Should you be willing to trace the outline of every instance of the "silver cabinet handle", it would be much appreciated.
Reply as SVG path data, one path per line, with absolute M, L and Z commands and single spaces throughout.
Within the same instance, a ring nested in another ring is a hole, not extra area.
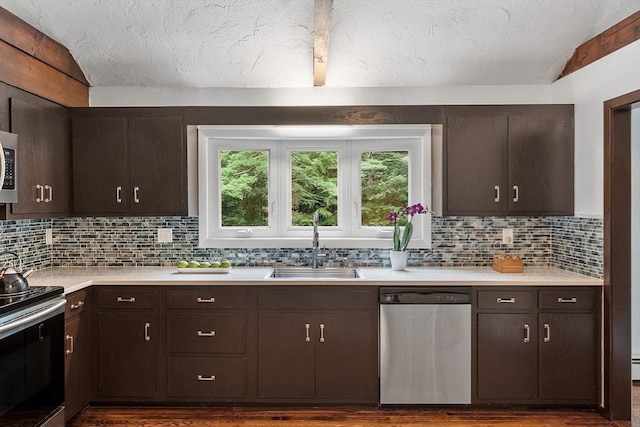
M 138 196 L 139 191 L 139 187 L 135 186 L 133 190 L 134 202 L 139 204 L 140 200 Z
M 135 303 L 135 297 L 125 298 L 118 296 L 116 300 L 117 302 L 134 303 Z
M 44 190 L 46 190 L 48 194 L 48 197 L 45 197 L 44 200 L 45 203 L 51 202 L 53 199 L 53 194 L 52 187 L 48 185 L 44 185 Z
M 37 194 L 36 197 L 36 202 L 39 203 L 43 201 L 44 199 L 44 187 L 40 185 L 36 185 Z
M 567 299 L 560 297 L 557 299 L 558 303 L 577 303 L 577 299 L 578 298 L 574 297 Z
M 121 186 L 117 186 L 116 191 L 116 202 L 118 203 L 122 203 L 121 192 L 122 192 L 122 188 Z
M 71 304 L 70 307 L 71 310 L 75 310 L 81 308 L 84 304 L 84 302 L 82 301 L 80 301 L 76 304 Z
M 320 336 L 319 341 L 320 343 L 324 343 L 325 342 L 324 333 L 325 326 L 324 324 L 320 324 Z
M 494 202 L 496 202 L 496 203 L 500 201 L 500 187 L 498 186 L 496 186 L 494 187 L 495 191 L 495 195 Z
M 215 303 L 215 297 L 207 298 L 205 298 L 197 297 L 196 301 L 198 302 L 196 303 Z
M 515 298 L 504 298 L 498 297 L 497 300 L 498 303 L 514 303 L 516 302 Z
M 202 375 L 198 375 L 197 378 L 198 381 L 215 381 L 216 379 L 215 375 L 206 376 Z
M 545 335 L 543 341 L 546 342 L 550 342 L 550 325 L 545 323 L 544 325 Z
M 305 326 L 306 335 L 305 340 L 306 342 L 310 342 L 310 324 L 306 323 Z
M 150 334 L 149 336 L 150 323 L 145 323 L 144 330 L 144 340 L 146 341 L 150 341 L 151 339 Z
M 524 342 L 527 343 L 530 341 L 530 328 L 528 324 L 525 324 L 524 327 Z
M 513 186 L 514 192 L 514 197 L 513 202 L 516 202 L 516 204 L 519 200 L 519 189 L 517 185 L 515 185 Z
M 198 330 L 200 331 L 197 331 L 197 336 L 202 337 L 213 337 L 216 335 L 215 331 L 206 332 L 202 331 Z
M 65 350 L 65 355 L 69 355 L 73 353 L 74 351 L 74 337 L 70 335 L 66 335 L 65 340 L 69 342 L 70 343 L 69 347 Z

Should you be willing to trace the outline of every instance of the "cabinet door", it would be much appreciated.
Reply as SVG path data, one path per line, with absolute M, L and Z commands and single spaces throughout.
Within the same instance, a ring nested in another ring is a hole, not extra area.
M 479 399 L 499 399 L 503 401 L 522 401 L 535 399 L 537 392 L 537 365 L 536 329 L 537 320 L 533 314 L 504 313 L 488 314 L 490 313 L 478 314 L 477 339 L 477 391 Z
M 583 400 L 597 402 L 597 350 L 599 343 L 596 321 L 596 316 L 592 314 L 570 313 L 540 313 L 539 318 L 539 360 L 540 376 L 539 395 L 540 399 L 571 400 Z
M 346 312 L 343 313 L 317 314 L 317 321 L 312 325 L 315 329 L 313 336 L 316 342 L 316 397 L 320 399 L 367 399 L 374 403 L 377 399 L 377 342 L 375 338 L 375 330 L 377 326 L 368 312 Z
M 154 397 L 157 393 L 157 386 L 156 349 L 159 332 L 156 325 L 154 312 L 150 311 L 134 311 L 128 312 L 117 310 L 103 311 L 98 313 L 98 392 L 101 397 L 116 397 L 137 398 Z
M 66 340 L 65 359 L 65 417 L 67 421 L 69 419 L 86 406 L 90 398 L 90 377 L 91 359 L 90 346 L 91 334 L 90 319 L 88 315 L 83 314 L 75 317 L 67 321 L 65 325 Z
M 128 132 L 130 163 L 130 194 L 132 202 L 130 206 L 131 213 L 171 214 L 180 215 L 185 213 L 185 179 L 186 151 L 182 128 L 182 121 L 180 117 L 130 117 Z
M 507 144 L 507 116 L 478 116 L 447 116 L 445 153 L 446 171 L 446 210 L 448 214 L 482 214 L 501 213 L 506 210 Z
M 315 393 L 315 342 L 318 338 L 317 331 L 312 329 L 313 315 L 304 313 L 260 313 L 258 317 L 258 394 L 259 398 L 292 399 L 314 398 Z
M 65 213 L 68 209 L 68 181 L 69 183 L 67 117 L 63 112 L 59 112 L 15 99 L 11 99 L 11 131 L 19 135 L 18 150 L 18 166 L 17 171 L 19 203 L 12 205 L 11 210 L 12 214 L 40 214 Z
M 124 118 L 120 117 L 86 118 L 72 118 L 73 197 L 73 209 L 75 213 L 93 214 L 104 213 L 124 213 L 127 207 L 129 192 L 127 188 L 127 167 L 128 163 L 126 145 L 126 123 Z
M 515 212 L 562 214 L 573 215 L 574 172 L 573 137 L 571 122 L 562 114 L 539 114 L 541 115 L 509 116 L 509 192 L 508 196 L 509 210 Z

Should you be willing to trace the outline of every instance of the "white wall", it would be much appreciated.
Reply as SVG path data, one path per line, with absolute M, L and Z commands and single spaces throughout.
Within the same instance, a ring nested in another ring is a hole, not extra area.
M 603 103 L 607 100 L 640 89 L 640 40 L 631 44 L 559 80 L 552 85 L 552 95 L 553 103 L 571 103 L 575 105 L 575 216 L 603 216 L 603 185 L 604 168 L 603 163 L 603 120 L 604 114 Z
M 632 131 L 631 135 L 632 163 L 632 231 L 631 235 L 632 241 L 632 259 L 636 260 L 640 259 L 640 105 L 632 110 Z M 632 353 L 634 359 L 640 359 L 640 262 L 632 262 Z M 633 370 L 633 380 L 640 380 L 640 363 Z

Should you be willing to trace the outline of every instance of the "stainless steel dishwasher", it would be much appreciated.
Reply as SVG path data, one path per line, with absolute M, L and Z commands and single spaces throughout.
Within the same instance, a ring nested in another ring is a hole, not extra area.
M 380 288 L 380 404 L 471 404 L 471 293 L 469 288 L 435 288 L 421 287 L 393 288 Z

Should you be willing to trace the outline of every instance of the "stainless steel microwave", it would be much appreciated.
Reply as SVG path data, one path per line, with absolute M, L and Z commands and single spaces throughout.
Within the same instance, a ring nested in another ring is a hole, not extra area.
M 18 137 L 16 134 L 0 131 L 0 203 L 18 203 L 17 171 L 17 151 Z

